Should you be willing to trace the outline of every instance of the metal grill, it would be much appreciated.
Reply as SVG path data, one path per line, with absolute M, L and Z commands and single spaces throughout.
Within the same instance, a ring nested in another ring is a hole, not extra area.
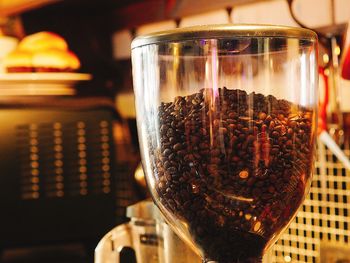
M 348 199 L 350 201 L 350 172 L 346 170 L 326 146 L 319 142 L 317 152 L 317 157 L 311 190 L 302 207 L 286 232 L 272 249 L 272 262 L 299 262 L 306 263 L 313 262 L 317 263 L 322 262 L 332 263 L 341 262 L 350 262 L 350 253 L 340 253 L 339 250 L 343 249 L 349 242 L 350 232 L 349 227 L 350 219 Z M 330 253 L 334 253 L 328 258 L 326 257 L 327 251 L 331 246 Z M 349 147 L 346 147 L 345 152 L 348 157 L 350 154 Z
M 108 194 L 111 190 L 111 169 L 110 165 L 111 133 L 111 126 L 109 121 L 103 120 L 99 121 L 90 121 L 89 123 L 82 121 L 72 122 L 36 123 L 16 126 L 17 137 L 18 158 L 20 169 L 21 199 L 29 199 L 48 198 L 68 196 L 75 196 L 91 194 Z

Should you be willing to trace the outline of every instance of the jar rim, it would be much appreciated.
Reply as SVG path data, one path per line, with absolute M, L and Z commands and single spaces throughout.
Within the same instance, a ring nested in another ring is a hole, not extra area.
M 296 27 L 273 25 L 236 24 L 218 24 L 216 25 L 205 25 L 181 28 L 164 31 L 156 32 L 140 36 L 139 36 L 132 41 L 131 49 L 133 49 L 146 45 L 168 42 L 175 42 L 200 39 L 222 39 L 236 37 L 245 38 L 243 37 L 252 38 L 266 38 L 270 37 L 283 38 L 297 38 L 313 42 L 317 42 L 317 34 L 313 31 L 308 29 Z

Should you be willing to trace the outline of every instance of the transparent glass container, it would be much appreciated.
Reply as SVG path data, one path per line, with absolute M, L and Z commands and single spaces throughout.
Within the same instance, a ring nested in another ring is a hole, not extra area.
M 315 33 L 305 29 L 275 26 L 237 25 L 215 25 L 186 28 L 157 33 L 135 39 L 132 44 L 132 60 L 138 131 L 143 164 L 149 189 L 156 204 L 169 224 L 180 237 L 195 248 L 205 262 L 214 261 L 222 263 L 243 262 L 261 262 L 262 256 L 292 220 L 310 187 L 314 153 L 314 144 L 316 128 L 317 86 L 317 37 Z

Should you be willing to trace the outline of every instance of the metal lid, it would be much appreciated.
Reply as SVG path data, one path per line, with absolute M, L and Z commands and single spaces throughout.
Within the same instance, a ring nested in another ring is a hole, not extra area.
M 307 29 L 294 27 L 267 25 L 255 25 L 243 24 L 239 25 L 227 24 L 221 25 L 209 25 L 180 28 L 172 30 L 157 32 L 135 38 L 130 46 L 133 49 L 141 46 L 163 42 L 167 42 L 187 40 L 198 39 L 224 38 L 241 37 L 275 37 L 298 38 L 313 41 L 313 42 L 317 40 L 317 34 L 313 31 Z

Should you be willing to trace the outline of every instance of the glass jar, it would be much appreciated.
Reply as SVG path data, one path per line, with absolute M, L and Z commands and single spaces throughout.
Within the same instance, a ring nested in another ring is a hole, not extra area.
M 132 44 L 132 60 L 138 131 L 144 167 L 149 188 L 156 204 L 173 229 L 189 244 L 196 248 L 204 261 L 229 262 L 260 262 L 263 255 L 292 220 L 302 203 L 311 183 L 316 125 L 317 87 L 317 37 L 315 33 L 306 29 L 275 26 L 237 25 L 216 25 L 186 28 L 157 33 L 137 38 Z

